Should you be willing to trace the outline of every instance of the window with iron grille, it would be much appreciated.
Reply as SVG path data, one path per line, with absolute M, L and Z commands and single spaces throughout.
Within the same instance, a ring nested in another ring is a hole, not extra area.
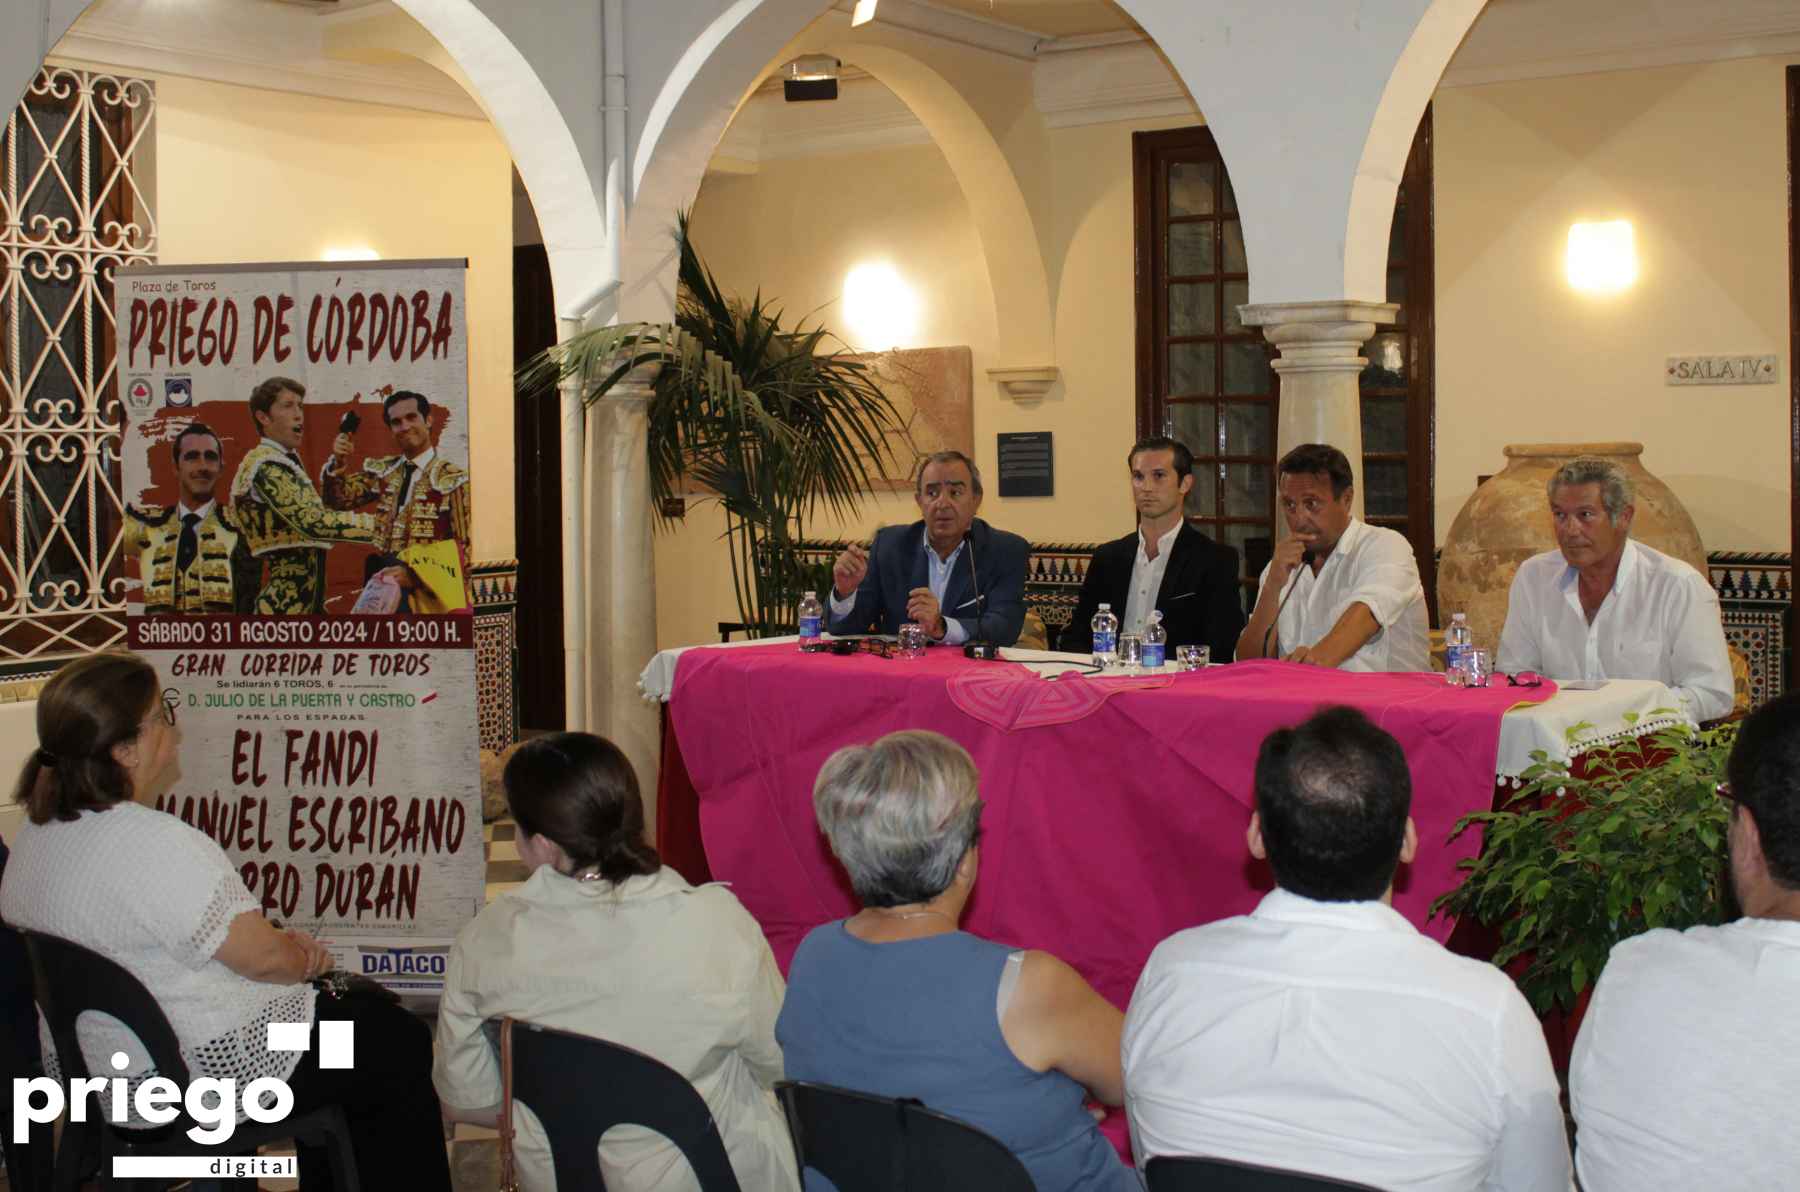
M 119 540 L 121 513 L 119 454 L 121 421 L 113 315 L 113 281 L 120 267 L 156 261 L 157 241 L 149 185 L 156 95 L 149 81 L 46 65 L 8 121 L 0 148 L 0 476 L 0 671 L 47 668 L 60 659 L 122 642 L 125 604 Z

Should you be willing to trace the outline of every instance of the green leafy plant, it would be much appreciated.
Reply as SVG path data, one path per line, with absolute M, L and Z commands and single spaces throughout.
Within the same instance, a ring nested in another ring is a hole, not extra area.
M 870 469 L 892 457 L 888 442 L 900 425 L 893 403 L 875 384 L 869 364 L 851 357 L 823 326 L 783 325 L 783 312 L 756 294 L 748 303 L 726 296 L 693 247 L 685 212 L 678 218 L 679 284 L 675 322 L 668 324 L 630 323 L 590 329 L 550 348 L 522 365 L 516 381 L 521 397 L 536 399 L 571 377 L 578 381 L 586 403 L 599 402 L 633 371 L 655 365 L 647 428 L 649 474 L 655 513 L 667 525 L 671 498 L 717 499 L 724 509 L 736 606 L 752 637 L 791 632 L 800 591 L 821 586 L 802 564 L 797 547 L 807 519 L 823 506 L 842 518 L 854 514 L 872 484 Z
M 1503 809 L 1472 814 L 1459 819 L 1451 838 L 1476 825 L 1485 831 L 1481 854 L 1458 865 L 1467 875 L 1461 885 L 1434 901 L 1431 914 L 1468 915 L 1499 932 L 1501 943 L 1492 961 L 1514 972 L 1519 985 L 1540 1015 L 1555 1005 L 1572 1010 L 1583 991 L 1598 977 L 1614 944 L 1657 927 L 1682 928 L 1724 920 L 1728 804 L 1714 794 L 1737 730 L 1734 723 L 1696 733 L 1679 726 L 1586 751 L 1578 775 L 1540 751 Z M 1592 725 L 1571 728 L 1570 744 Z

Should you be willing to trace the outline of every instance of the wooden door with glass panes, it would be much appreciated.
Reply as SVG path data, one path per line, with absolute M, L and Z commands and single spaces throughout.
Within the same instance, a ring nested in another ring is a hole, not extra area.
M 1272 549 L 1276 527 L 1274 474 L 1279 381 L 1260 330 L 1242 326 L 1236 309 L 1248 301 L 1248 272 L 1239 215 L 1228 176 L 1209 130 L 1202 127 L 1134 134 L 1137 349 L 1137 430 L 1140 435 L 1167 433 L 1187 444 L 1195 456 L 1195 484 L 1187 507 L 1189 522 L 1237 550 L 1247 610 L 1254 600 L 1256 580 Z M 1389 254 L 1386 297 L 1401 307 L 1394 326 L 1380 329 L 1364 349 L 1369 362 L 1361 377 L 1363 458 L 1355 463 L 1367 521 L 1403 532 L 1413 546 L 1429 602 L 1434 600 L 1432 326 L 1431 118 L 1428 108 L 1414 142 L 1397 200 Z
M 1140 435 L 1166 433 L 1187 445 L 1194 455 L 1194 484 L 1188 500 L 1187 519 L 1211 537 L 1236 549 L 1247 599 L 1253 599 L 1256 578 L 1272 547 L 1274 520 L 1273 474 L 1278 383 L 1260 330 L 1242 325 L 1237 309 L 1248 301 L 1248 274 L 1242 230 L 1231 185 L 1210 132 L 1203 127 L 1133 134 L 1137 209 L 1138 426 Z

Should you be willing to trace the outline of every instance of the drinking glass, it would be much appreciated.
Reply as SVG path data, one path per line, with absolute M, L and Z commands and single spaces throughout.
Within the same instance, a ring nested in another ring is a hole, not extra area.
M 1119 636 L 1117 646 L 1118 665 L 1125 673 L 1135 673 L 1140 668 L 1142 660 L 1142 638 L 1140 634 L 1124 633 Z
M 1179 670 L 1192 671 L 1202 669 L 1210 665 L 1210 646 L 1203 644 L 1186 644 L 1176 647 L 1176 658 Z
M 918 659 L 924 657 L 926 650 L 926 636 L 923 626 L 916 622 L 907 622 L 898 628 L 898 656 L 903 659 Z
M 1489 687 L 1493 674 L 1493 658 L 1492 651 L 1484 648 L 1472 648 L 1466 656 L 1463 685 L 1471 687 Z

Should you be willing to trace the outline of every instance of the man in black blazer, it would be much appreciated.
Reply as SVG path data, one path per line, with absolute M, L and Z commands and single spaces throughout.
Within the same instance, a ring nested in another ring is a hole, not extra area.
M 828 629 L 835 634 L 874 632 L 892 635 L 907 620 L 923 624 L 929 641 L 950 646 L 977 639 L 1008 647 L 1017 641 L 1025 613 L 1023 593 L 1029 548 L 1024 538 L 993 528 L 974 516 L 983 495 L 980 474 L 971 460 L 960 452 L 944 451 L 928 456 L 917 477 L 915 497 L 923 519 L 908 526 L 887 526 L 877 533 L 871 551 L 853 543 L 835 560 Z
M 1171 656 L 1176 645 L 1208 644 L 1213 663 L 1231 662 L 1244 619 L 1236 550 L 1215 542 L 1184 520 L 1184 501 L 1194 482 L 1190 449 L 1172 438 L 1159 436 L 1139 440 L 1128 456 L 1133 494 L 1139 516 L 1139 531 L 1100 546 L 1092 557 L 1071 623 L 1060 633 L 1059 649 L 1083 654 L 1092 650 L 1091 621 L 1100 602 L 1109 602 L 1122 631 L 1141 633 L 1152 609 L 1161 610 Z

